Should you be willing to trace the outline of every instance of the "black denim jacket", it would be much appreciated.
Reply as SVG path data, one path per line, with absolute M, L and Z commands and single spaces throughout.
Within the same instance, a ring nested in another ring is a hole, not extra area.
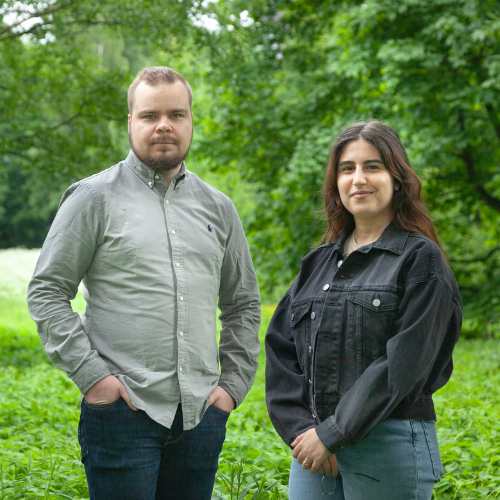
M 345 258 L 342 247 L 348 234 L 344 233 L 335 243 L 321 246 L 302 259 L 299 274 L 277 307 L 266 334 L 266 399 L 270 418 L 277 432 L 287 444 L 309 428 L 315 427 L 321 441 L 332 454 L 346 446 L 358 443 L 386 418 L 436 420 L 432 394 L 447 383 L 453 370 L 452 352 L 461 330 L 462 306 L 457 284 L 437 244 L 420 234 L 403 231 L 392 222 L 378 240 L 355 251 Z

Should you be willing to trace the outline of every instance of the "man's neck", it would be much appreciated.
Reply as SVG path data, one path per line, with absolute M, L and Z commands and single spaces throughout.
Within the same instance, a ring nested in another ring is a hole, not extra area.
M 164 186 L 167 191 L 169 187 L 171 182 L 176 175 L 181 171 L 182 163 L 179 166 L 173 169 L 162 171 L 160 171 L 163 177 L 162 181 Z

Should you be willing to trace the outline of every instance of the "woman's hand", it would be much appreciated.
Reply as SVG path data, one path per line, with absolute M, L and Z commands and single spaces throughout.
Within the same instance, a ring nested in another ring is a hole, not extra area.
M 334 475 L 338 475 L 338 468 L 336 458 L 327 460 L 331 454 L 326 448 L 317 436 L 316 430 L 312 428 L 297 437 L 291 444 L 293 448 L 292 456 L 297 459 L 298 463 L 302 465 L 304 469 L 309 469 L 312 474 L 320 471 L 320 467 L 324 471 L 330 470 Z

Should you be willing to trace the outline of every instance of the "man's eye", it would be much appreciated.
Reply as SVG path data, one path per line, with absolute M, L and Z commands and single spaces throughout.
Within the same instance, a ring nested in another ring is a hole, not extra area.
M 183 115 L 179 114 L 172 114 L 171 117 L 174 118 L 179 118 Z
M 145 118 L 148 119 L 154 119 L 155 117 L 155 115 L 153 115 L 149 114 L 151 115 L 146 115 Z

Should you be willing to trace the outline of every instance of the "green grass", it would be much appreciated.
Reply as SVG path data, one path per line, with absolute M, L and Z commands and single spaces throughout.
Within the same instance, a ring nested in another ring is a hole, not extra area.
M 46 357 L 25 306 L 21 300 L 1 298 L 0 303 L 0 359 L 4 369 L 0 374 L 0 499 L 59 498 L 86 499 L 88 494 L 77 438 L 80 394 L 65 374 L 52 366 Z M 500 498 L 500 353 L 498 341 L 460 341 L 455 354 L 455 371 L 451 381 L 435 398 L 438 414 L 438 430 L 445 475 L 435 489 L 435 499 L 487 499 Z M 216 488 L 224 499 L 239 499 L 238 480 L 242 481 L 239 490 L 254 482 L 245 498 L 287 499 L 286 490 L 290 451 L 280 440 L 272 428 L 266 412 L 264 400 L 264 356 L 262 352 L 255 384 L 244 402 L 229 419 L 227 437 L 222 454 Z M 262 339 L 271 315 L 271 308 L 264 308 L 260 334 Z M 73 304 L 80 313 L 84 304 L 80 296 Z M 275 482 L 279 481 L 270 491 L 263 491 Z

